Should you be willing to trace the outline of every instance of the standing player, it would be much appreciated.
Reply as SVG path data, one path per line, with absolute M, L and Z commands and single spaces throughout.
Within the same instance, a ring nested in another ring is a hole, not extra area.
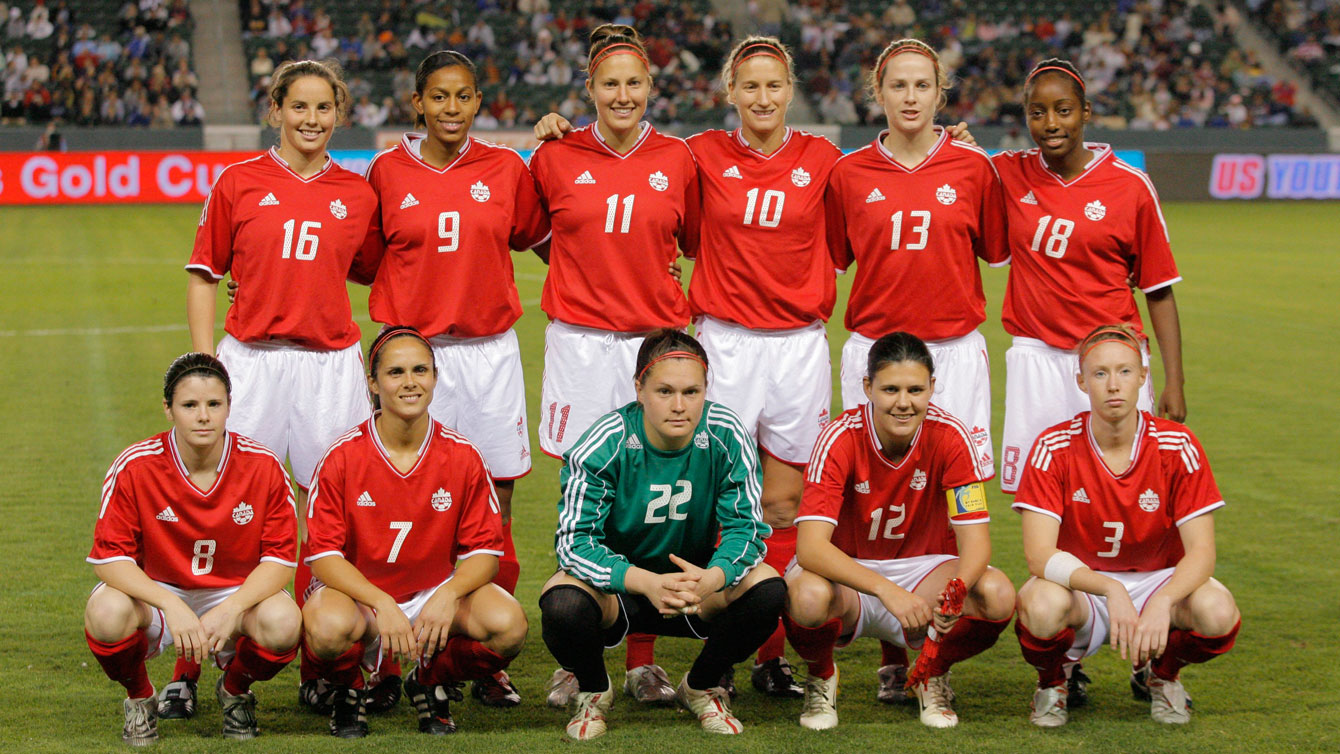
M 229 415 L 231 384 L 227 371 L 217 359 L 201 352 L 176 358 L 164 376 L 164 411 L 173 428 L 127 448 L 111 467 L 105 481 L 92 550 L 87 558 L 101 582 L 88 599 L 84 628 L 90 648 L 108 676 L 127 688 L 123 739 L 136 747 L 157 740 L 158 703 L 144 663 L 175 643 L 179 657 L 197 665 L 210 654 L 225 671 L 215 690 L 223 712 L 223 736 L 241 740 L 258 736 L 252 682 L 271 678 L 296 656 L 302 618 L 291 597 L 281 590 L 292 579 L 297 541 L 292 491 L 287 473 L 273 453 L 252 440 L 224 429 Z
M 488 469 L 480 453 L 467 439 L 433 420 L 427 411 L 437 378 L 430 344 L 413 328 L 393 325 L 379 334 L 369 349 L 369 384 L 378 410 L 373 417 L 338 438 L 318 465 L 307 515 L 310 538 L 306 557 L 313 575 L 303 613 L 305 631 L 304 660 L 332 686 L 331 734 L 346 739 L 367 735 L 361 664 L 376 669 L 381 654 L 391 654 L 417 664 L 405 679 L 405 689 L 417 710 L 420 732 L 441 735 L 456 731 L 449 701 L 463 698 L 457 686 L 461 681 L 493 677 L 519 653 L 528 628 L 518 601 L 490 580 L 496 575 L 502 544 L 500 513 Z
M 1139 312 L 1130 288 L 1132 282 L 1145 293 L 1154 332 L 1159 342 L 1165 377 L 1157 413 L 1177 421 L 1185 420 L 1180 327 L 1172 285 L 1180 280 L 1156 192 L 1147 175 L 1114 156 L 1110 145 L 1084 142 L 1084 128 L 1092 113 L 1081 76 L 1070 62 L 1051 58 L 1036 65 L 1024 86 L 1025 114 L 1036 149 L 1003 153 L 994 157 L 1007 197 L 1011 266 L 1003 313 L 1004 329 L 1015 337 L 1006 357 L 1007 375 L 1001 482 L 1004 492 L 1016 491 L 1027 453 L 1041 429 L 1085 409 L 1089 403 L 1075 385 L 1073 349 L 1085 333 L 1101 323 L 1119 322 L 1133 326 L 1144 343 Z M 1154 410 L 1152 383 L 1141 388 L 1141 409 Z
M 647 335 L 637 354 L 636 401 L 598 419 L 566 454 L 555 546 L 560 569 L 548 582 L 540 599 L 545 643 L 562 667 L 576 676 L 575 713 L 565 730 L 579 741 L 602 736 L 615 693 L 603 663 L 603 652 L 633 631 L 705 639 L 701 652 L 677 688 L 678 702 L 697 716 L 704 731 L 737 735 L 743 727 L 728 709 L 729 693 L 719 685 L 725 670 L 752 654 L 774 629 L 786 592 L 775 571 L 762 561 L 764 539 L 769 533 L 759 507 L 760 477 L 754 443 L 733 411 L 706 400 L 707 364 L 705 351 L 691 336 L 667 328 Z
M 939 638 L 938 653 L 926 663 L 927 680 L 911 686 L 920 703 L 920 722 L 933 728 L 953 727 L 958 721 L 948 680 L 949 667 L 991 647 L 1012 616 L 1015 593 L 1008 577 L 988 565 L 991 552 L 984 482 L 993 475 L 992 467 L 962 422 L 929 401 L 935 390 L 934 359 L 926 344 L 906 332 L 896 332 L 876 340 L 869 350 L 864 389 L 868 402 L 841 415 L 822 432 L 807 469 L 805 495 L 798 520 L 797 564 L 788 573 L 787 637 L 809 665 L 801 725 L 815 730 L 836 727 L 838 674 L 833 658 L 834 647 L 868 635 L 903 648 L 920 647 L 927 636 Z M 960 579 L 967 590 L 961 617 L 946 615 L 937 599 L 951 579 Z
M 411 324 L 430 340 L 439 372 L 430 412 L 434 419 L 470 438 L 489 464 L 502 513 L 504 545 L 496 583 L 513 593 L 520 573 L 511 534 L 511 501 L 516 479 L 531 471 L 530 449 L 525 416 L 525 391 L 518 340 L 512 327 L 522 312 L 509 249 L 528 249 L 548 234 L 548 223 L 526 165 L 516 152 L 468 135 L 480 102 L 473 62 L 456 51 L 438 51 L 425 58 L 418 68 L 413 104 L 426 126 L 426 134 L 406 133 L 400 144 L 379 154 L 369 166 L 367 178 L 380 200 L 380 223 L 385 244 L 368 304 L 374 322 Z M 473 694 L 488 706 L 510 707 L 520 703 L 520 695 L 502 670 L 497 678 L 474 683 Z
M 1182 724 L 1190 720 L 1190 704 L 1178 672 L 1188 663 L 1205 662 L 1230 650 L 1242 620 L 1231 593 L 1213 577 L 1216 555 L 1212 512 L 1225 505 L 1201 445 L 1185 426 L 1137 408 L 1148 370 L 1140 334 L 1128 325 L 1099 326 L 1080 341 L 1078 387 L 1087 397 L 1091 409 L 1043 431 L 1030 453 L 1013 507 L 1022 513 L 1024 551 L 1033 577 L 1019 590 L 1017 631 L 1025 659 L 1038 670 L 1039 684 L 1033 698 L 1032 723 L 1046 728 L 1068 722 L 1068 693 L 1063 664 L 1092 654 L 1108 642 L 1140 669 L 1131 688 L 1151 701 L 1151 716 L 1161 723 Z
M 842 407 L 849 410 L 866 402 L 867 356 L 876 339 L 895 330 L 909 332 L 927 342 L 937 374 L 935 404 L 964 422 L 986 467 L 991 468 L 991 390 L 986 341 L 977 328 L 985 319 L 985 303 L 978 258 L 998 267 L 1007 261 L 1003 196 L 999 179 L 985 151 L 952 138 L 948 130 L 935 126 L 934 115 L 945 102 L 949 79 L 932 47 L 912 38 L 891 42 L 877 59 L 868 82 L 875 100 L 885 111 L 888 127 L 873 143 L 842 158 L 834 169 L 827 195 L 829 240 L 834 262 L 840 270 L 857 264 L 844 322 L 851 334 L 841 352 Z M 906 652 L 884 643 L 878 698 L 888 703 L 902 699 L 907 663 Z

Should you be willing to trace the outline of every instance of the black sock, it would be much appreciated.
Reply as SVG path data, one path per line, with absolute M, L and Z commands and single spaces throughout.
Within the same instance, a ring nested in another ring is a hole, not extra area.
M 688 675 L 688 686 L 699 691 L 718 686 L 727 669 L 751 656 L 773 632 L 783 608 L 786 595 L 786 586 L 783 579 L 776 577 L 761 581 L 732 603 L 710 624 L 711 632 Z
M 582 692 L 597 692 L 609 689 L 609 679 L 603 661 L 603 633 L 601 627 L 601 610 L 594 598 L 584 590 L 570 585 L 557 585 L 545 592 L 539 600 L 542 624 L 542 636 L 550 652 L 563 668 L 574 673 Z

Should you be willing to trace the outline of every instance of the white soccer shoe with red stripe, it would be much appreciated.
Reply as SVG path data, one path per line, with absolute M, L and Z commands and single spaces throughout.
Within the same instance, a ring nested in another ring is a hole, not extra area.
M 742 733 L 743 727 L 739 720 L 731 713 L 728 706 L 729 696 L 726 690 L 718 686 L 703 690 L 692 689 L 687 685 L 687 673 L 676 690 L 678 701 L 684 708 L 696 715 L 705 732 L 732 735 Z
M 576 712 L 566 726 L 566 734 L 577 740 L 589 740 L 604 735 L 607 729 L 606 717 L 611 709 L 615 694 L 611 683 L 604 692 L 577 692 L 573 700 Z

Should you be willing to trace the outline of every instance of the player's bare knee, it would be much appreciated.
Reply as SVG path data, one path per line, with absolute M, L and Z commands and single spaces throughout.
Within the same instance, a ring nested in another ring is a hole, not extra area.
M 119 641 L 140 628 L 139 611 L 133 599 L 124 593 L 105 585 L 93 593 L 87 602 L 85 614 L 85 628 L 94 639 L 105 642 Z
M 1009 617 L 1014 610 L 1016 599 L 1016 592 L 1010 580 L 1000 570 L 988 569 L 976 583 L 971 593 L 973 603 L 979 616 L 994 621 L 1003 620 Z
M 1241 618 L 1232 594 L 1218 582 L 1212 579 L 1189 595 L 1187 599 L 1191 615 L 1192 630 L 1206 636 L 1221 636 L 1229 632 Z
M 302 633 L 303 622 L 301 611 L 287 594 L 279 593 L 261 602 L 256 608 L 256 635 L 251 638 L 272 651 L 285 652 L 297 645 Z
M 302 625 L 307 645 L 312 653 L 323 659 L 333 659 L 348 650 L 357 639 L 358 618 L 356 610 L 328 609 L 303 609 L 302 614 Z
M 1019 590 L 1017 599 L 1018 619 L 1034 636 L 1051 637 L 1065 628 L 1071 604 L 1071 592 L 1064 587 L 1046 580 L 1034 578 L 1027 583 Z
M 808 628 L 818 627 L 828 620 L 834 597 L 832 585 L 824 579 L 813 574 L 804 573 L 788 582 L 787 603 L 786 612 L 796 624 Z
M 497 591 L 489 597 L 486 608 L 478 613 L 479 622 L 487 634 L 483 641 L 491 650 L 505 657 L 514 657 L 521 651 L 528 633 L 528 623 L 523 609 L 518 601 L 494 585 L 490 585 Z

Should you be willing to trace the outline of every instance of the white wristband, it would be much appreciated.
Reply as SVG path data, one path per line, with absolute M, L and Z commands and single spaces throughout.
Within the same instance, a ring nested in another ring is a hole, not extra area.
M 1070 587 L 1070 579 L 1074 572 L 1087 566 L 1075 556 L 1065 551 L 1059 550 L 1047 560 L 1044 569 L 1044 579 L 1068 588 Z

